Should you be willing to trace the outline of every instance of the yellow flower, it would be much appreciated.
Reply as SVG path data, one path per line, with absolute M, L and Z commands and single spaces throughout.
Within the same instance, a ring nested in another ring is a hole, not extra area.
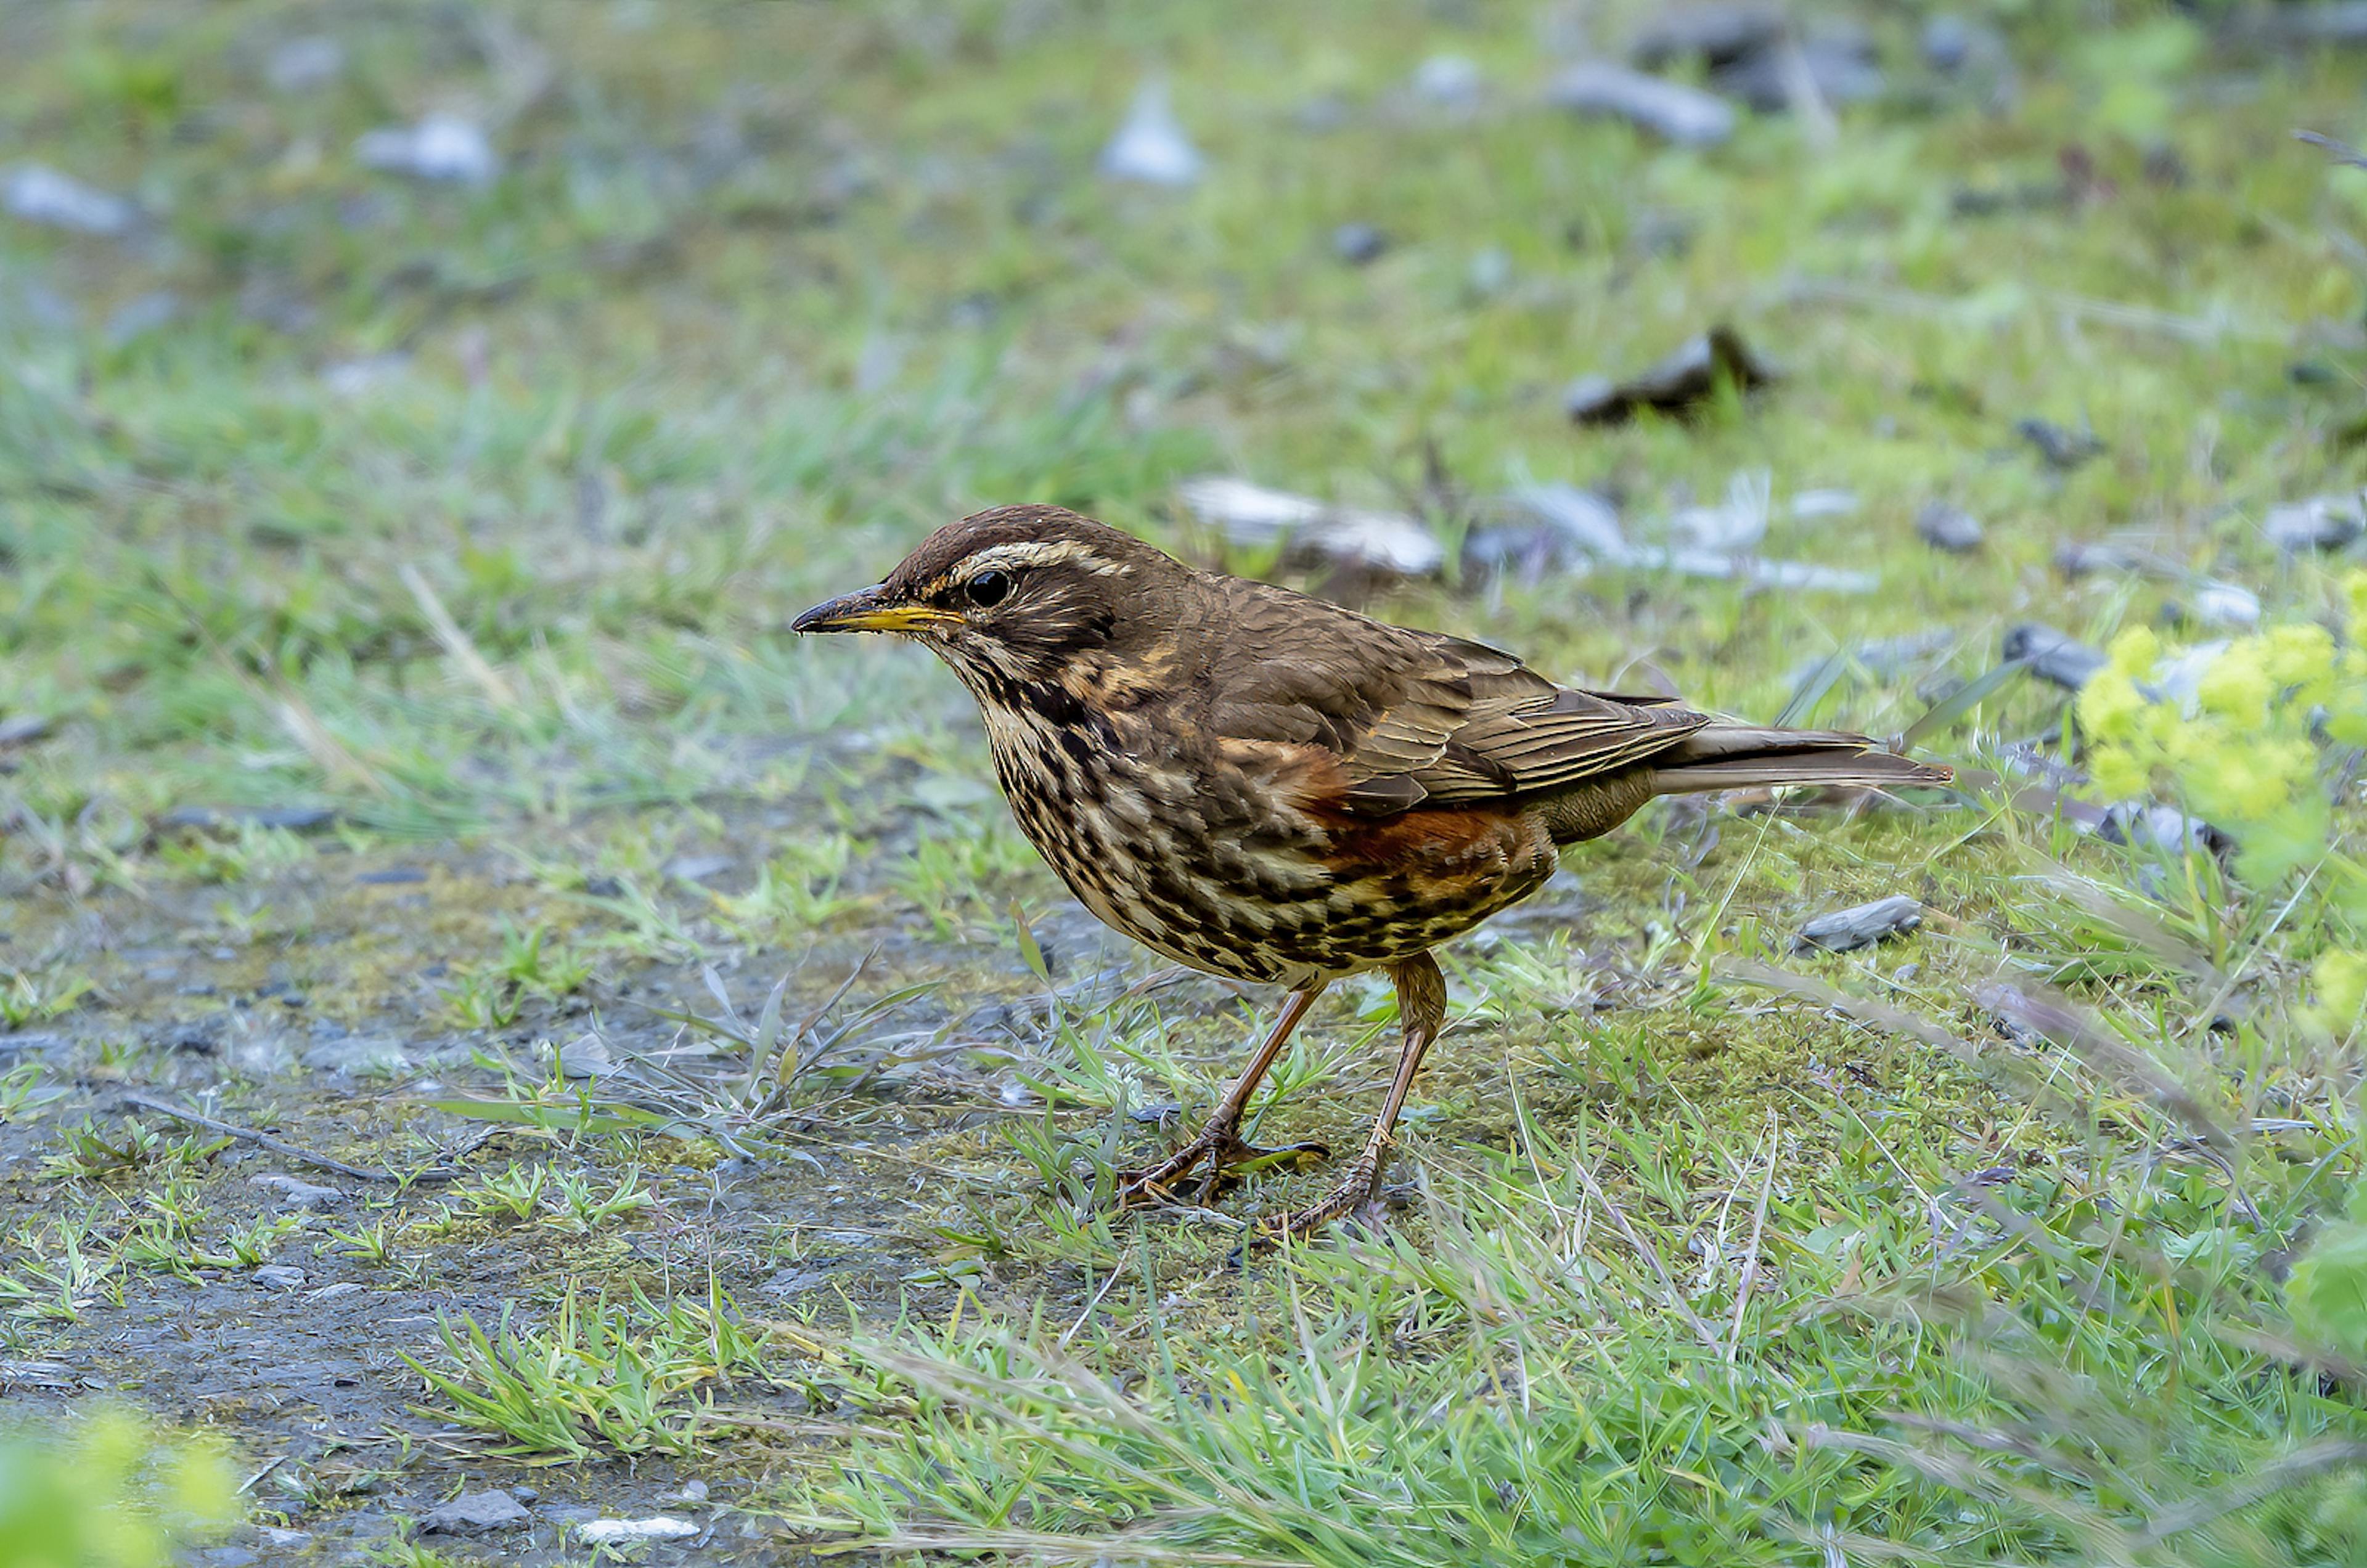
M 2263 662 L 2260 648 L 2253 638 L 2233 644 L 2204 671 L 2197 684 L 2197 701 L 2205 712 L 2256 724 L 2265 723 L 2268 705 L 2277 687 Z
M 2135 678 L 2148 675 L 2161 658 L 2160 639 L 2150 627 L 2139 626 L 2125 629 L 2114 638 L 2109 649 L 2111 669 L 2124 677 Z
M 2341 1032 L 2357 1025 L 2367 1013 L 2367 953 L 2340 950 L 2330 950 L 2319 955 L 2313 966 L 2313 983 L 2316 993 L 2318 1016 L 2330 1028 Z

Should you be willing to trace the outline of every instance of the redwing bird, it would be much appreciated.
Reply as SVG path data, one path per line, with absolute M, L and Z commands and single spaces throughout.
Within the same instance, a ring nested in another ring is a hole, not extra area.
M 1289 993 L 1279 1019 L 1197 1136 L 1165 1161 L 1126 1177 L 1126 1201 L 1163 1201 L 1205 1165 L 1204 1200 L 1233 1168 L 1270 1155 L 1241 1141 L 1241 1119 L 1254 1089 L 1326 986 L 1348 975 L 1386 970 L 1397 988 L 1403 1044 L 1392 1084 L 1363 1149 L 1334 1189 L 1310 1205 L 1261 1221 L 1262 1237 L 1303 1235 L 1373 1202 L 1403 1101 L 1445 1015 L 1445 985 L 1430 950 L 1539 887 L 1556 870 L 1557 847 L 1607 832 L 1656 795 L 1756 786 L 1940 784 L 1951 773 L 1873 750 L 1866 737 L 1732 723 L 1661 700 L 1562 688 L 1508 653 L 1458 637 L 1390 626 L 1289 589 L 1193 569 L 1122 532 L 1056 506 L 1022 505 L 989 510 L 935 531 L 879 584 L 820 604 L 793 623 L 798 632 L 883 631 L 912 637 L 946 661 L 979 703 L 1000 783 L 1022 829 L 1082 903 L 1105 923 L 1173 961 L 1233 980 L 1277 984 Z

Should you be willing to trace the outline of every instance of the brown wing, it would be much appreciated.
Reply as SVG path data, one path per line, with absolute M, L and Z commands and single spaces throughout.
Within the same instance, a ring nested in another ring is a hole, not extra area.
M 1212 726 L 1224 737 L 1320 745 L 1339 757 L 1348 787 L 1345 804 L 1361 814 L 1390 815 L 1427 804 L 1447 805 L 1557 789 L 1622 770 L 1676 745 L 1710 720 L 1686 709 L 1558 687 L 1504 652 L 1463 639 L 1395 627 L 1266 585 L 1240 583 L 1227 618 L 1235 624 L 1212 683 Z

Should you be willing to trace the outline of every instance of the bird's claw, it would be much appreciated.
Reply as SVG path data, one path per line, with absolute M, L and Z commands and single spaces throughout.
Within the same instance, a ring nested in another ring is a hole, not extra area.
M 1151 1205 L 1171 1206 L 1181 1202 L 1203 1207 L 1240 1176 L 1288 1165 L 1298 1166 L 1330 1158 L 1329 1146 L 1312 1141 L 1274 1147 L 1253 1145 L 1235 1136 L 1211 1137 L 1204 1134 L 1158 1165 L 1120 1172 L 1116 1197 L 1120 1208 Z M 1182 1190 L 1187 1178 L 1204 1164 L 1209 1167 L 1207 1174 L 1187 1198 Z

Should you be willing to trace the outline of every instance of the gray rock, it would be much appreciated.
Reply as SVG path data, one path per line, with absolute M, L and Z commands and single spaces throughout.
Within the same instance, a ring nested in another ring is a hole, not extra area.
M 1835 952 L 1853 951 L 1920 928 L 1923 912 L 1920 904 L 1910 896 L 1896 895 L 1866 904 L 1822 914 L 1805 923 L 1793 942 L 1795 952 L 1816 948 Z
M 0 747 L 22 746 L 40 739 L 51 731 L 51 720 L 47 716 L 34 713 L 19 713 L 0 719 Z
M 324 1210 L 342 1206 L 347 1200 L 347 1194 L 342 1189 L 316 1184 L 287 1173 L 267 1173 L 250 1178 L 250 1184 L 277 1190 L 289 1207 L 307 1210 Z
M 351 1075 L 402 1072 L 412 1063 L 402 1042 L 386 1035 L 357 1034 L 315 1041 L 297 1054 L 297 1064 L 312 1072 Z
M 1706 3 L 1661 7 L 1631 39 L 1627 53 L 1631 62 L 1649 70 L 1695 59 L 1713 67 L 1729 64 L 1774 46 L 1784 34 L 1784 15 L 1780 6 L 1750 0 L 1710 0 Z
M 2042 418 L 2026 418 L 2016 423 L 2015 433 L 2030 444 L 2049 468 L 2061 472 L 2069 471 L 2103 454 L 2108 448 L 2090 431 L 2074 431 Z
M 1794 45 L 1788 41 L 1755 53 L 1716 72 L 1711 79 L 1713 88 L 1763 113 L 1780 113 L 1795 107 L 1795 98 L 1803 89 L 1809 89 L 1829 105 L 1863 102 L 1879 96 L 1886 87 L 1870 37 L 1859 31 L 1840 29 L 1814 33 Z
M 2193 618 L 2209 627 L 2248 629 L 2258 626 L 2263 611 L 2257 594 L 2240 585 L 2217 581 L 2208 581 L 2199 584 L 2190 597 L 2187 606 Z
M 1362 222 L 1348 222 L 1336 227 L 1331 237 L 1331 247 L 1335 256 L 1349 265 L 1361 266 L 1378 259 L 1388 249 L 1388 237 L 1376 226 Z
M 500 160 L 483 129 L 472 122 L 449 114 L 429 115 L 412 126 L 381 128 L 364 133 L 354 144 L 355 157 L 367 167 L 434 182 L 481 185 L 492 181 L 500 174 Z
M 1309 563 L 1376 570 L 1407 577 L 1427 576 L 1443 567 L 1445 549 L 1420 522 L 1400 514 L 1349 509 L 1222 476 L 1202 476 L 1179 485 L 1179 494 L 1189 512 L 1219 530 L 1230 543 L 1257 548 L 1285 540 L 1292 558 Z
M 1859 510 L 1861 503 L 1858 494 L 1845 489 L 1827 488 L 1801 491 L 1795 495 L 1790 505 L 1790 515 L 1796 521 L 1818 521 L 1852 515 Z
M 172 323 L 182 313 L 180 298 L 170 290 L 157 289 L 137 296 L 109 314 L 102 333 L 109 346 L 119 347 Z
M 1546 100 L 1553 105 L 1583 115 L 1622 118 L 1682 146 L 1711 146 L 1731 137 L 1736 117 L 1730 105 L 1712 94 L 1605 62 L 1583 62 L 1566 68 L 1546 89 Z
M 1952 553 L 1966 553 L 1978 547 L 1983 543 L 1984 530 L 1979 521 L 1960 508 L 1945 502 L 1935 502 L 1925 506 L 1918 514 L 1915 526 L 1919 537 L 1933 547 Z
M 463 1492 L 421 1517 L 417 1533 L 447 1535 L 468 1538 L 526 1526 L 531 1522 L 531 1516 L 508 1492 L 487 1489 Z
M 694 884 L 701 883 L 733 868 L 737 863 L 734 857 L 725 854 L 684 855 L 667 863 L 663 873 L 669 878 Z
M 273 1289 L 290 1291 L 300 1289 L 306 1281 L 307 1275 L 302 1269 L 282 1265 L 262 1265 L 253 1270 L 253 1278 L 258 1283 Z
M 1098 166 L 1103 175 L 1111 178 L 1172 187 L 1185 187 L 1197 182 L 1205 171 L 1205 159 L 1187 138 L 1171 108 L 1165 82 L 1154 79 L 1140 86 L 1126 121 L 1101 152 Z
M 2010 628 L 2003 640 L 2002 655 L 2005 660 L 2026 661 L 2035 676 L 2068 690 L 2077 691 L 2109 662 L 2106 654 L 2056 628 L 2038 623 L 2022 623 Z
M 2361 496 L 2355 494 L 2324 495 L 2271 508 L 2263 521 L 2262 531 L 2272 544 L 2288 554 L 2310 550 L 2335 551 L 2354 543 L 2367 529 L 2367 518 L 2362 518 Z
M 309 35 L 287 39 L 273 50 L 266 64 L 266 78 L 274 90 L 287 95 L 312 90 L 335 81 L 343 73 L 345 64 L 344 49 L 334 38 L 324 35 Z
M 2164 804 L 2140 801 L 2117 804 L 2107 808 L 2097 835 L 2107 841 L 2173 854 L 2198 849 L 2216 855 L 2233 848 L 2233 838 L 2216 827 Z
M 1589 376 L 1573 384 L 1565 394 L 1565 409 L 1575 423 L 1622 423 L 1645 408 L 1680 414 L 1711 397 L 1722 382 L 1729 381 L 1744 391 L 1767 385 L 1777 378 L 1776 373 L 1745 344 L 1734 328 L 1722 323 L 1695 337 L 1642 372 L 1621 383 L 1601 376 Z
M 1564 482 L 1524 486 L 1499 498 L 1490 509 L 1491 519 L 1470 530 L 1465 537 L 1464 559 L 1467 569 L 1483 572 L 1515 570 L 1533 576 L 1547 570 L 1568 570 L 1625 559 L 1629 550 L 1616 508 L 1603 496 Z
M 218 829 L 242 824 L 300 832 L 324 829 L 335 820 L 336 813 L 332 807 L 303 806 L 261 807 L 223 807 L 192 806 L 170 809 L 157 819 L 161 827 Z
M 595 1546 L 618 1545 L 654 1540 L 685 1539 L 701 1534 L 700 1525 L 663 1516 L 636 1520 L 603 1518 L 585 1521 L 575 1527 L 579 1538 Z
M 1467 108 L 1476 104 L 1482 95 L 1486 82 L 1480 68 L 1469 58 L 1454 54 L 1438 54 L 1423 60 L 1414 73 L 1411 85 L 1416 96 L 1444 107 Z
M 21 220 L 95 237 L 119 237 L 129 231 L 138 220 L 138 209 L 130 200 L 77 180 L 45 165 L 26 163 L 11 171 L 0 191 L 0 207 Z

